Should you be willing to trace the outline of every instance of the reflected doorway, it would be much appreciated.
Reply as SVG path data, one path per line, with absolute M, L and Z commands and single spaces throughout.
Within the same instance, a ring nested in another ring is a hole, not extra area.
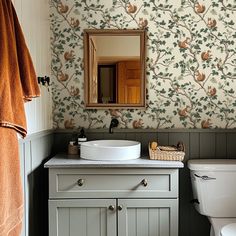
M 116 81 L 117 75 L 116 77 L 117 72 L 116 68 L 116 64 L 109 64 L 107 65 L 98 65 L 98 103 L 106 104 L 108 103 L 112 104 L 113 103 L 117 103 L 117 79 Z

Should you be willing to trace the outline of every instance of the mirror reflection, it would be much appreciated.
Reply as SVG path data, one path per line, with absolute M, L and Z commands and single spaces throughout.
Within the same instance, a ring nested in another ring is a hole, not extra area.
M 144 31 L 137 30 L 127 31 L 110 30 L 95 31 L 87 30 L 85 33 L 85 71 L 86 76 L 85 80 L 86 86 L 86 106 L 91 107 L 128 107 L 137 107 L 144 106 L 144 90 L 145 92 L 144 83 Z

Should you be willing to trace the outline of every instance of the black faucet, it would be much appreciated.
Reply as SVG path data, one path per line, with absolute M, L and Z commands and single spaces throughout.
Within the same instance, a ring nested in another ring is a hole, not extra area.
M 111 121 L 109 128 L 109 133 L 113 133 L 113 128 L 118 126 L 119 122 L 116 118 L 113 118 Z

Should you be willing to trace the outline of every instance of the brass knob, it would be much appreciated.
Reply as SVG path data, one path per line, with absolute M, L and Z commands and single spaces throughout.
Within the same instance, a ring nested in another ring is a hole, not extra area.
M 123 208 L 123 206 L 121 205 L 120 206 L 119 204 L 118 209 L 120 212 Z
M 84 179 L 79 179 L 77 182 L 78 186 L 83 186 L 84 182 Z
M 147 187 L 148 183 L 146 179 L 143 179 L 141 182 L 141 184 L 145 187 Z
M 108 208 L 109 210 L 114 211 L 115 210 L 115 206 L 114 205 L 110 205 Z

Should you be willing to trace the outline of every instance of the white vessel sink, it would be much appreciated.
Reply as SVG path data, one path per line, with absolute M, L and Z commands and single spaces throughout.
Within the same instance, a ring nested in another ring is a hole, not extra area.
M 106 161 L 121 160 L 130 160 L 140 158 L 141 146 L 140 142 L 135 141 L 123 140 L 95 140 L 93 141 L 89 141 L 81 144 L 80 150 L 80 154 L 81 158 L 86 159 L 99 161 L 100 160 Z

